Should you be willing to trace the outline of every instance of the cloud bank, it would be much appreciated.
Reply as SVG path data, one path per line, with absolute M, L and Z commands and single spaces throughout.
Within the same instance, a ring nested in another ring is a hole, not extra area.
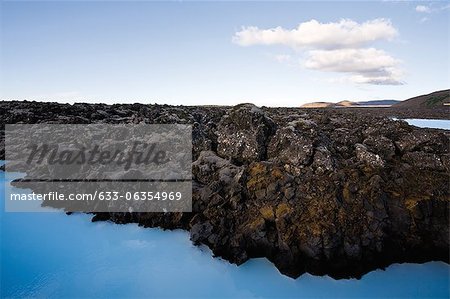
M 233 36 L 232 41 L 241 46 L 263 45 L 267 46 L 276 45 L 283 45 L 301 52 L 306 52 L 307 60 L 302 64 L 305 68 L 323 71 L 347 74 L 348 81 L 361 84 L 394 85 L 403 84 L 401 77 L 402 73 L 399 67 L 400 61 L 392 57 L 384 51 L 367 46 L 378 40 L 393 40 L 398 34 L 397 30 L 387 19 L 376 19 L 367 21 L 363 23 L 358 23 L 349 19 L 343 19 L 338 22 L 323 23 L 313 20 L 301 23 L 295 29 L 287 29 L 280 27 L 265 29 L 260 29 L 254 26 L 244 27 Z M 276 59 L 282 62 L 286 59 Z

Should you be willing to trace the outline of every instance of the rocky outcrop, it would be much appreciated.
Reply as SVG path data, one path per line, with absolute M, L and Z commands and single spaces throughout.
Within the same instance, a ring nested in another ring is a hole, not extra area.
M 402 121 L 395 121 L 370 113 L 329 110 L 306 110 L 283 108 L 260 108 L 247 104 L 231 107 L 181 107 L 153 105 L 94 105 L 82 104 L 68 105 L 28 102 L 1 102 L 0 107 L 2 125 L 9 123 L 185 123 L 193 124 L 193 205 L 191 213 L 96 213 L 92 221 L 109 220 L 119 223 L 135 222 L 146 227 L 178 228 L 189 230 L 193 243 L 207 245 L 215 255 L 240 265 L 252 257 L 267 257 L 284 274 L 295 277 L 307 272 L 320 275 L 328 274 L 335 278 L 358 277 L 374 269 L 381 268 L 395 262 L 423 262 L 433 260 L 449 261 L 449 182 L 450 164 L 448 131 L 415 128 Z
M 222 156 L 232 159 L 239 163 L 264 160 L 266 157 L 266 150 L 268 139 L 274 131 L 274 123 L 261 109 L 251 104 L 243 104 L 235 107 L 222 117 L 218 125 L 217 133 L 217 153 Z

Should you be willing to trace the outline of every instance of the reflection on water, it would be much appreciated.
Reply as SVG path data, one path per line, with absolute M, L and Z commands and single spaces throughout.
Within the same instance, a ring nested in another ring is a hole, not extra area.
M 4 213 L 4 190 L 9 184 L 1 171 L 0 182 L 0 195 L 2 208 L 0 213 L 1 229 L 1 297 L 164 297 L 278 297 L 314 298 L 321 297 L 407 297 L 411 298 L 428 297 L 449 297 L 450 266 L 440 262 L 417 264 L 392 265 L 385 271 L 377 270 L 366 275 L 360 280 L 334 280 L 328 277 L 317 277 L 306 274 L 295 280 L 282 275 L 266 259 L 254 259 L 239 267 L 213 257 L 207 248 L 192 246 L 188 233 L 183 231 L 163 231 L 159 229 L 143 229 L 134 224 L 120 225 L 104 222 L 91 223 L 89 215 L 79 214 L 68 216 L 63 213 Z

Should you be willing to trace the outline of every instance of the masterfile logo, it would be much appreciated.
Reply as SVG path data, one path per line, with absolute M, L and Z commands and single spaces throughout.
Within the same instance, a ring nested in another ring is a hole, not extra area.
M 61 208 L 67 211 L 100 212 L 178 212 L 191 210 L 192 178 L 191 168 L 192 158 L 192 126 L 178 124 L 156 125 L 141 124 L 137 125 L 116 125 L 102 124 L 80 125 L 37 124 L 33 125 L 16 124 L 5 126 L 5 139 L 6 173 L 21 172 L 26 177 L 14 181 L 13 186 L 21 188 L 12 192 L 10 188 L 6 190 L 6 211 L 26 211 L 35 210 L 36 206 L 35 202 L 40 201 L 42 206 Z M 24 189 L 32 190 L 30 194 L 24 194 Z

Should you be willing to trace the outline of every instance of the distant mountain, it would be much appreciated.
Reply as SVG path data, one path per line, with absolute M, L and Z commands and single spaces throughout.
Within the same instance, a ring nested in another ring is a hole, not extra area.
M 380 105 L 385 106 L 391 106 L 395 104 L 402 102 L 400 101 L 391 99 L 387 99 L 385 100 L 378 100 L 366 101 L 362 101 L 358 102 L 358 104 L 366 106 L 366 105 L 371 106 L 376 106 Z
M 314 102 L 305 104 L 300 107 L 305 108 L 328 108 L 351 107 L 368 107 L 379 106 L 388 107 L 395 104 L 399 103 L 401 101 L 391 100 L 384 100 L 362 101 L 356 102 L 345 100 L 337 103 L 325 102 Z
M 396 104 L 391 107 L 396 108 L 408 108 L 412 109 L 427 108 L 436 108 L 441 107 L 445 105 L 450 105 L 450 90 L 448 89 L 446 90 L 436 91 L 436 92 L 411 98 Z

